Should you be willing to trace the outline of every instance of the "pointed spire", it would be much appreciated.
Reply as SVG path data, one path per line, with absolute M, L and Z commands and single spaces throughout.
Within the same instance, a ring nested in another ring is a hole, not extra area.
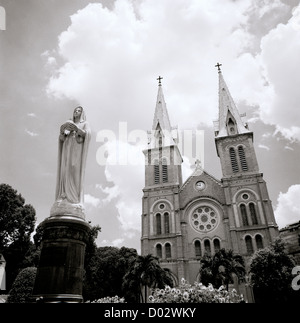
M 178 137 L 177 128 L 173 128 L 171 125 L 167 109 L 166 104 L 163 93 L 161 81 L 163 79 L 160 75 L 157 79 L 159 81 L 157 98 L 155 111 L 152 128 L 152 131 L 148 132 L 148 146 L 154 148 L 176 144 L 178 144 Z
M 155 112 L 152 129 L 157 130 L 158 125 L 160 126 L 161 130 L 171 132 L 171 126 L 165 101 L 162 89 L 161 81 L 162 77 L 158 76 L 160 77 L 156 80 L 159 80 L 158 92 L 156 106 Z
M 219 119 L 216 125 L 216 136 L 219 137 L 238 134 L 247 133 L 249 132 L 246 125 L 243 122 L 240 115 L 227 86 L 223 77 L 220 67 L 222 64 L 217 63 L 216 67 L 218 67 L 219 83 Z

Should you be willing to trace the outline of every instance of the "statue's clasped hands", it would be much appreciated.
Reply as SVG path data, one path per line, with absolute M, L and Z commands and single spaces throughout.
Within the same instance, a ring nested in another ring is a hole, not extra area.
M 62 134 L 68 135 L 73 131 L 78 132 L 78 128 L 76 124 L 70 121 L 67 122 L 62 125 L 60 130 Z
M 68 121 L 62 125 L 60 129 L 60 134 L 61 132 L 60 139 L 60 140 L 64 141 L 67 136 L 69 136 L 70 133 L 73 132 L 73 134 L 76 134 L 76 140 L 78 143 L 82 143 L 84 139 L 85 135 L 85 131 L 84 131 L 77 126 L 76 124 L 71 121 Z

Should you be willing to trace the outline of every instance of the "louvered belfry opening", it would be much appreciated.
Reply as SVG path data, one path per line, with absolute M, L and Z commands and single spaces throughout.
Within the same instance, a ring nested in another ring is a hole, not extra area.
M 162 173 L 163 183 L 169 182 L 168 181 L 168 175 L 167 160 L 168 159 L 164 158 L 162 160 Z
M 237 162 L 236 153 L 234 149 L 234 148 L 231 147 L 229 150 L 231 163 L 232 169 L 233 172 L 235 173 L 239 171 L 238 163 Z
M 155 160 L 154 163 L 154 180 L 155 184 L 158 184 L 160 180 L 159 168 L 159 164 L 158 160 Z
M 240 161 L 241 166 L 243 171 L 247 171 L 248 169 L 247 162 L 246 160 L 244 148 L 241 145 L 240 147 L 239 145 L 238 150 Z

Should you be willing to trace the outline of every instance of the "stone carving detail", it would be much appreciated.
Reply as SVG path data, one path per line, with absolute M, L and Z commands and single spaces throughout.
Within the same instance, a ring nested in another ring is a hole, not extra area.
M 54 229 L 53 231 L 53 227 L 46 228 L 43 234 L 43 241 L 48 240 L 73 239 L 71 240 L 74 240 L 81 241 L 85 243 L 88 241 L 88 232 L 86 229 L 82 229 L 74 227 L 71 227 L 66 225 L 66 226 L 55 227 L 55 231 Z

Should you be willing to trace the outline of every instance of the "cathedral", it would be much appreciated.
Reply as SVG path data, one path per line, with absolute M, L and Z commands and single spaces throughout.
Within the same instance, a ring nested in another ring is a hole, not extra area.
M 191 283 L 199 280 L 200 257 L 205 253 L 213 254 L 221 248 L 230 249 L 243 256 L 248 270 L 250 257 L 258 249 L 268 246 L 279 234 L 267 188 L 258 164 L 253 143 L 253 133 L 243 121 L 225 82 L 219 64 L 217 64 L 219 77 L 219 116 L 214 129 L 216 152 L 220 160 L 222 175 L 220 180 L 207 173 L 202 167 L 200 162 L 196 161 L 195 169 L 184 183 L 182 179 L 182 156 L 178 146 L 178 142 L 171 125 L 163 93 L 160 76 L 152 130 L 153 135 L 146 148 L 143 152 L 145 156 L 145 186 L 143 190 L 142 206 L 141 255 L 152 254 L 159 258 L 161 267 L 170 269 L 177 285 L 183 277 Z

